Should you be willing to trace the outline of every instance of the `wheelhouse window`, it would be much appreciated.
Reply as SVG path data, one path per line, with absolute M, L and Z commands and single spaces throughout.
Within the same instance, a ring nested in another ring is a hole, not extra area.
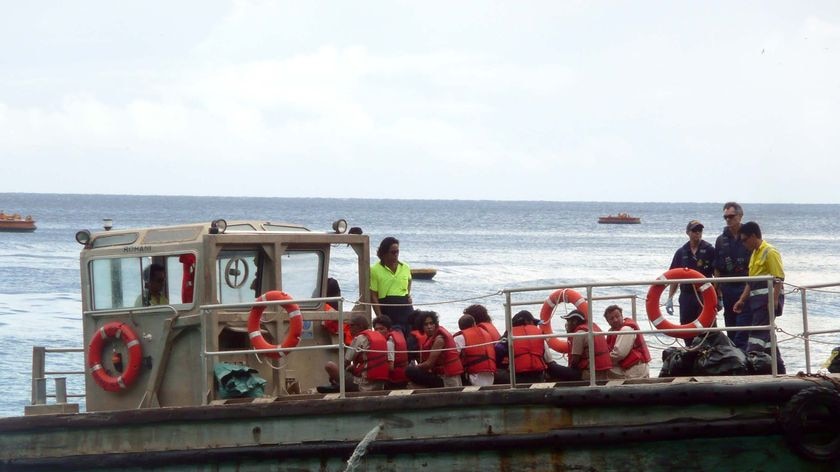
M 265 258 L 259 250 L 225 250 L 220 252 L 217 260 L 216 281 L 220 303 L 238 303 L 251 302 L 261 294 L 262 268 Z
M 321 297 L 321 269 L 323 265 L 323 252 L 312 250 L 291 250 L 284 253 L 281 260 L 281 278 L 283 291 L 297 299 Z M 301 306 L 317 306 L 319 303 L 302 303 Z
M 184 254 L 97 259 L 90 262 L 90 275 L 93 305 L 93 310 L 103 310 L 162 305 L 176 305 L 193 303 L 195 256 L 189 253 Z

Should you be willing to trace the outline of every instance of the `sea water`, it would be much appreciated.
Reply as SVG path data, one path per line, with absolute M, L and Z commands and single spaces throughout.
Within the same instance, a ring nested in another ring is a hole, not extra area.
M 20 415 L 30 400 L 32 346 L 83 347 L 78 253 L 81 248 L 73 238 L 78 229 L 100 229 L 103 218 L 112 218 L 116 228 L 125 228 L 240 219 L 251 219 L 302 224 L 315 231 L 330 231 L 331 222 L 342 217 L 371 237 L 372 252 L 384 236 L 396 236 L 401 242 L 400 258 L 415 268 L 437 268 L 437 274 L 432 281 L 414 281 L 412 295 L 419 308 L 438 311 L 443 325 L 455 329 L 463 308 L 472 303 L 486 304 L 500 331 L 504 329 L 504 289 L 565 284 L 653 280 L 667 270 L 675 250 L 686 242 L 685 226 L 690 219 L 699 219 L 706 227 L 704 238 L 712 244 L 723 227 L 722 202 L 702 203 L 518 202 L 486 201 L 325 199 L 25 194 L 0 194 L 0 210 L 33 215 L 39 228 L 35 233 L 0 233 L 0 373 L 3 389 L 0 416 Z M 784 316 L 778 320 L 780 345 L 790 373 L 805 369 L 803 341 L 795 335 L 803 332 L 799 286 L 840 282 L 840 205 L 746 204 L 744 221 L 754 220 L 760 223 L 765 239 L 780 250 L 785 263 L 787 299 Z M 808 292 L 809 329 L 820 330 L 840 328 L 840 287 Z M 637 295 L 637 313 L 643 329 L 649 329 L 643 306 L 648 286 L 597 289 L 594 295 Z M 815 337 L 811 346 L 811 370 L 816 370 L 840 340 L 840 334 Z M 83 370 L 83 354 L 48 355 L 47 371 Z M 626 212 L 643 219 L 640 225 L 598 225 L 597 216 Z M 647 337 L 655 358 L 675 340 L 665 335 Z M 81 376 L 68 376 L 68 393 L 84 393 Z M 593 303 L 594 320 L 606 328 L 602 313 L 608 302 Z M 527 294 L 521 300 L 541 300 L 547 293 Z M 353 293 L 352 278 L 347 277 L 343 293 Z M 562 322 L 554 319 L 554 331 L 562 331 Z M 654 361 L 651 374 L 655 376 L 661 363 Z M 541 305 L 536 305 L 524 307 L 538 314 Z M 630 311 L 629 299 L 617 302 Z

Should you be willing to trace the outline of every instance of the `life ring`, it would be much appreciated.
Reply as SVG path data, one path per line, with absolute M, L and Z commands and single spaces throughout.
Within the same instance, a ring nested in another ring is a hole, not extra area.
M 551 319 L 555 310 L 556 305 L 560 303 L 572 303 L 576 309 L 588 316 L 588 304 L 585 298 L 581 294 L 574 290 L 570 289 L 559 289 L 549 295 L 543 304 L 540 313 L 540 318 L 542 322 L 540 328 L 543 334 L 553 334 L 551 323 Z M 570 353 L 570 347 L 567 340 L 555 337 L 546 339 L 550 348 L 561 353 Z
M 824 461 L 832 461 L 840 458 L 840 434 L 836 425 L 836 420 L 840 415 L 840 395 L 837 391 L 823 387 L 810 387 L 795 394 L 781 411 L 780 420 L 786 441 L 797 454 L 809 460 Z M 820 429 L 820 435 L 826 433 L 828 437 L 822 436 L 812 443 L 807 436 L 806 427 Z
M 93 378 L 100 387 L 107 391 L 116 392 L 127 389 L 135 382 L 140 373 L 142 358 L 142 348 L 139 339 L 129 325 L 117 321 L 107 323 L 98 329 L 92 337 L 88 347 L 88 367 Z M 121 375 L 116 376 L 110 375 L 102 365 L 102 353 L 105 343 L 108 339 L 117 339 L 122 340 L 127 349 L 129 358 L 125 369 Z
M 288 313 L 290 325 L 287 335 L 285 339 L 280 346 L 271 344 L 265 340 L 262 334 L 260 323 L 261 317 L 266 307 L 264 306 L 254 306 L 250 311 L 247 325 L 251 344 L 256 349 L 271 349 L 296 347 L 299 343 L 301 337 L 303 325 L 301 312 L 298 304 L 287 304 L 282 306 Z M 257 298 L 256 301 L 270 301 L 291 300 L 294 298 L 282 291 L 269 291 Z M 288 354 L 284 352 L 278 352 L 274 353 L 265 353 L 266 356 L 277 359 Z
M 710 282 L 705 282 L 697 288 L 703 294 L 703 309 L 697 319 L 691 323 L 680 325 L 669 322 L 660 312 L 659 301 L 662 293 L 667 285 L 653 284 L 647 293 L 646 308 L 648 318 L 657 329 L 688 329 L 710 327 L 716 319 L 717 292 Z M 684 268 L 676 268 L 667 271 L 656 280 L 697 279 L 706 277 L 693 269 Z M 697 333 L 683 332 L 668 332 L 669 336 L 687 339 L 695 337 Z

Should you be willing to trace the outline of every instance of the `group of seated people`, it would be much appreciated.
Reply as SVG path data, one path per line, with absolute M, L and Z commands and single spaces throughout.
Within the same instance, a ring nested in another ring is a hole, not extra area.
M 369 391 L 387 389 L 454 387 L 465 385 L 483 386 L 510 383 L 510 360 L 508 350 L 507 332 L 500 335 L 483 305 L 470 305 L 459 319 L 459 331 L 453 334 L 441 325 L 436 312 L 415 310 L 412 316 L 412 329 L 406 333 L 393 327 L 388 315 L 377 316 L 370 324 L 364 314 L 355 314 L 350 317 L 349 329 L 352 340 L 345 352 L 344 367 L 347 371 L 345 391 Z M 644 337 L 638 333 L 618 334 L 623 330 L 639 330 L 633 319 L 623 317 L 620 306 L 610 305 L 603 314 L 610 326 L 609 334 L 594 336 L 595 377 L 599 380 L 648 377 L 650 356 Z M 513 339 L 515 381 L 519 383 L 586 380 L 590 378 L 588 340 L 586 336 L 569 337 L 568 366 L 559 365 L 553 358 L 547 342 L 543 338 Z M 511 319 L 513 337 L 543 334 L 539 327 L 540 321 L 524 309 Z M 583 333 L 589 331 L 585 313 L 574 310 L 563 316 L 567 333 Z M 325 367 L 332 385 L 317 388 L 322 392 L 338 391 L 339 366 L 329 361 Z M 597 324 L 593 323 L 593 331 L 602 332 Z

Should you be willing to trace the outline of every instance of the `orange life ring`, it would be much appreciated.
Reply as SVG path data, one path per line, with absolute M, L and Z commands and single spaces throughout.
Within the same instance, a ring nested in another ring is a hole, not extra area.
M 129 325 L 116 321 L 105 324 L 95 332 L 88 346 L 88 367 L 93 378 L 100 387 L 107 391 L 116 392 L 126 389 L 135 382 L 140 373 L 142 358 L 142 348 L 139 339 Z M 125 369 L 120 376 L 111 376 L 102 366 L 102 353 L 106 340 L 111 338 L 122 340 L 126 346 L 129 358 Z
M 286 338 L 280 346 L 271 344 L 265 340 L 261 331 L 260 320 L 266 306 L 254 306 L 250 311 L 248 321 L 248 328 L 249 336 L 252 346 L 256 349 L 271 349 L 296 347 L 299 343 L 301 337 L 303 325 L 301 312 L 298 304 L 287 304 L 282 306 L 288 313 L 290 324 Z M 267 292 L 256 299 L 256 301 L 270 301 L 291 300 L 294 298 L 284 292 L 274 290 Z M 278 352 L 276 353 L 265 353 L 266 356 L 277 359 L 288 354 L 284 352 Z
M 549 295 L 543 304 L 540 313 L 540 318 L 542 322 L 540 328 L 543 334 L 553 334 L 551 325 L 551 321 L 556 305 L 561 302 L 566 303 L 572 303 L 576 309 L 588 316 L 588 304 L 585 298 L 581 294 L 574 290 L 570 289 L 559 289 Z M 563 353 L 569 353 L 570 349 L 569 344 L 567 340 L 555 337 L 546 339 L 549 347 L 558 352 Z
M 717 294 L 711 282 L 705 282 L 697 288 L 703 294 L 703 309 L 697 319 L 691 323 L 679 325 L 670 322 L 662 316 L 659 305 L 661 295 L 667 285 L 656 284 L 651 286 L 647 294 L 646 307 L 648 317 L 657 329 L 686 329 L 708 327 L 712 325 L 716 317 Z M 694 279 L 704 278 L 704 275 L 692 269 L 684 268 L 676 268 L 667 271 L 656 280 Z M 695 337 L 698 333 L 680 332 L 669 332 L 669 336 L 687 339 Z

